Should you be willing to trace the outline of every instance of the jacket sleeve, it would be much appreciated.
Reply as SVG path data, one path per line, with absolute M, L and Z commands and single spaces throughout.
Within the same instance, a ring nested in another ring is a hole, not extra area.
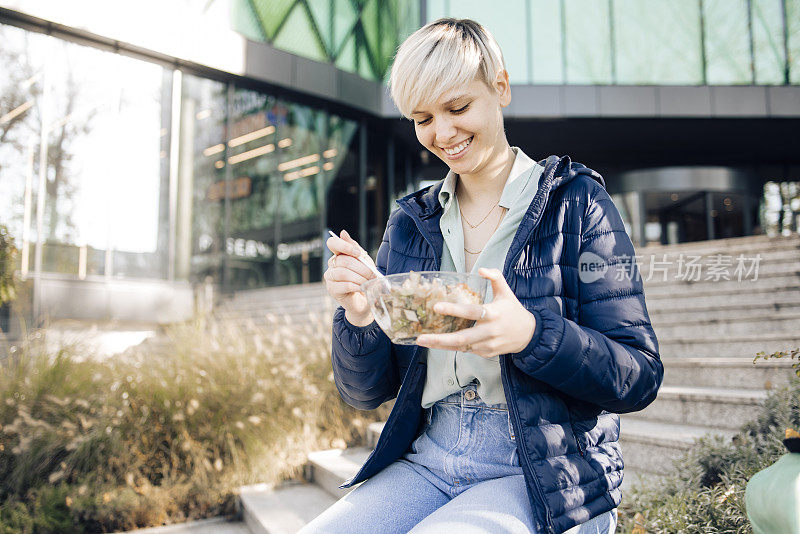
M 531 311 L 536 319 L 535 333 L 524 351 L 512 355 L 513 363 L 527 374 L 573 397 L 593 403 L 608 411 L 619 413 L 634 412 L 644 408 L 654 400 L 663 378 L 663 366 L 658 353 L 658 343 L 647 313 L 641 278 L 635 263 L 634 250 L 619 213 L 605 190 L 598 186 L 594 191 L 583 216 L 578 263 L 578 270 L 575 274 L 578 291 L 578 322 L 567 319 L 545 307 L 538 306 Z M 603 265 L 608 269 L 597 279 L 597 274 Z M 594 271 L 586 268 L 590 262 L 594 264 Z
M 343 400 L 348 404 L 358 409 L 371 410 L 376 408 L 397 395 L 400 382 L 393 345 L 375 321 L 364 327 L 354 326 L 346 320 L 344 307 L 339 306 L 334 314 L 332 329 L 332 366 L 335 384 Z M 391 217 L 379 249 L 376 265 L 380 272 L 386 275 L 389 250 L 388 234 L 392 223 Z

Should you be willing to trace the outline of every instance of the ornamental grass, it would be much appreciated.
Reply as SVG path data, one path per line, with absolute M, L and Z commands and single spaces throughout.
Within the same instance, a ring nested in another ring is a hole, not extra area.
M 329 313 L 311 314 L 308 322 L 301 325 L 268 315 L 266 324 L 203 317 L 166 328 L 160 336 L 122 354 L 101 359 L 77 344 L 52 347 L 45 330 L 29 337 L 0 368 L 0 534 L 22 532 L 109 532 L 237 513 L 237 488 L 252 483 L 274 483 L 299 477 L 309 451 L 364 443 L 369 422 L 387 417 L 387 408 L 361 413 L 342 402 L 334 384 L 330 361 L 331 331 Z

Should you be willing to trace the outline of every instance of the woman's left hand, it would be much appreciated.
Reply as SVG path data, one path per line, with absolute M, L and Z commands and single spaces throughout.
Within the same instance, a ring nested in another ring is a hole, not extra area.
M 536 322 L 534 315 L 525 309 L 511 290 L 501 272 L 496 269 L 479 268 L 478 272 L 481 276 L 490 280 L 493 293 L 493 302 L 482 306 L 474 304 L 459 304 L 443 302 L 437 303 L 433 309 L 436 313 L 477 320 L 473 327 L 446 334 L 425 334 L 417 337 L 417 344 L 424 347 L 473 353 L 488 358 L 503 354 L 520 352 L 528 345 L 534 333 Z

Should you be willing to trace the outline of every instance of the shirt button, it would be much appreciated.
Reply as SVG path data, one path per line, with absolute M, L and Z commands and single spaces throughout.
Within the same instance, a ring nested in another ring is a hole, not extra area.
M 454 385 L 454 380 L 452 378 L 448 378 L 447 383 L 450 386 Z
M 465 399 L 469 401 L 471 401 L 475 399 L 476 397 L 476 392 L 473 390 L 467 390 L 465 393 Z

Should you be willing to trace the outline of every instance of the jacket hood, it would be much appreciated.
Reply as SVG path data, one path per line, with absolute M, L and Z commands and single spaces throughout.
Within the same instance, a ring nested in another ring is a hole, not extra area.
M 560 157 L 553 155 L 537 163 L 545 168 L 539 182 L 539 188 L 548 187 L 548 194 L 563 186 L 580 175 L 586 175 L 598 182 L 605 189 L 605 182 L 600 174 L 580 163 L 572 162 L 569 156 Z M 442 209 L 438 199 L 438 195 L 443 185 L 443 180 L 428 187 L 410 194 L 398 200 L 397 204 L 406 205 L 412 210 L 423 220 L 433 217 Z

